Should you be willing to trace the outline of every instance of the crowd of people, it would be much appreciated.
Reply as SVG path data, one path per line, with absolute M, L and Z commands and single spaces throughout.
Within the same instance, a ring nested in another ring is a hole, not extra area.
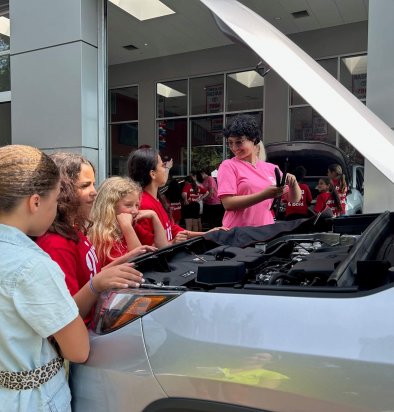
M 166 186 L 173 161 L 163 161 L 159 153 L 151 147 L 142 147 L 130 154 L 128 161 L 128 177 L 113 176 L 103 181 L 97 191 L 95 187 L 95 166 L 87 159 L 78 153 L 57 153 L 49 155 L 29 146 L 13 145 L 0 148 L 0 295 L 0 306 L 2 310 L 2 327 L 0 331 L 0 401 L 4 410 L 44 410 L 50 403 L 60 405 L 58 410 L 70 410 L 70 394 L 62 361 L 85 362 L 89 353 L 89 341 L 86 327 L 92 322 L 92 311 L 101 292 L 114 288 L 138 288 L 144 281 L 143 275 L 128 262 L 134 257 L 204 234 L 202 220 L 207 230 L 227 230 L 239 226 L 261 226 L 274 223 L 273 202 L 278 198 L 287 203 L 286 218 L 290 219 L 308 216 L 312 197 L 308 185 L 302 182 L 306 171 L 301 166 L 284 176 L 276 166 L 266 161 L 259 128 L 254 118 L 247 115 L 240 115 L 225 128 L 224 135 L 233 157 L 220 163 L 216 181 L 209 168 L 189 174 L 182 183 L 172 178 L 164 194 L 161 189 Z M 340 166 L 330 165 L 327 178 L 320 178 L 314 213 L 321 213 L 328 209 L 337 217 L 345 212 L 346 182 Z

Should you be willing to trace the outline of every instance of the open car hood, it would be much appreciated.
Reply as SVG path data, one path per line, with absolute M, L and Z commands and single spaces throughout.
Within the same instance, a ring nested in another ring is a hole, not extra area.
M 307 176 L 327 176 L 327 167 L 331 164 L 336 163 L 340 165 L 347 178 L 347 182 L 351 178 L 351 174 L 345 153 L 337 147 L 330 144 L 318 141 L 295 141 L 291 142 L 282 142 L 267 144 L 266 146 L 267 161 L 278 165 L 283 172 L 286 160 L 288 164 L 287 170 L 292 173 L 297 166 L 304 166 L 307 171 Z
M 394 170 L 392 163 L 394 156 L 394 132 L 379 118 L 312 58 L 286 36 L 260 16 L 236 0 L 199 0 L 204 4 L 224 23 L 218 27 L 228 27 L 223 31 L 232 38 L 239 38 L 259 56 L 280 76 L 293 88 L 343 136 L 351 144 L 366 158 L 390 180 L 394 183 Z

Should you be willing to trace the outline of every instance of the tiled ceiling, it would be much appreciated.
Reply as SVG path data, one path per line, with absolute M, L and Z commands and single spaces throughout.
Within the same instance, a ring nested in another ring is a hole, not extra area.
M 161 0 L 169 7 L 174 10 L 175 14 L 144 21 L 139 21 L 108 1 L 108 57 L 110 65 L 123 63 L 188 52 L 231 44 L 231 40 L 219 31 L 209 10 L 198 0 Z M 266 19 L 282 32 L 288 34 L 312 30 L 362 21 L 368 19 L 368 0 L 241 0 L 242 3 Z M 309 16 L 295 18 L 292 13 L 306 11 Z M 131 45 L 136 48 L 129 50 L 123 47 Z

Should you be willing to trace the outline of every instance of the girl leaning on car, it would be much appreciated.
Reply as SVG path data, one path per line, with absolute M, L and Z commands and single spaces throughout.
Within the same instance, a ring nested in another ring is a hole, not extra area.
M 129 258 L 145 252 L 138 248 L 102 268 L 93 246 L 86 235 L 88 229 L 90 225 L 89 217 L 91 209 L 97 193 L 95 187 L 95 173 L 93 164 L 81 155 L 76 153 L 54 153 L 51 157 L 60 170 L 61 191 L 59 197 L 56 217 L 48 232 L 37 239 L 37 244 L 57 262 L 64 272 L 67 285 L 76 302 L 80 312 L 87 324 L 91 319 L 91 311 L 100 292 L 112 288 L 138 287 L 143 281 L 142 274 L 133 268 L 132 264 L 126 263 Z
M 348 188 L 346 183 L 346 179 L 341 166 L 338 164 L 332 164 L 328 166 L 327 176 L 331 179 L 333 186 L 337 192 L 340 199 L 341 205 L 341 215 L 344 215 L 346 212 L 346 199 Z
M 28 146 L 11 145 L 0 148 L 0 309 L 1 317 L 0 340 L 0 404 L 3 411 L 48 411 L 54 408 L 59 411 L 71 411 L 70 404 L 71 397 L 63 364 L 63 357 L 74 362 L 85 362 L 89 353 L 89 343 L 87 331 L 74 301 L 68 292 L 61 269 L 28 237 L 43 235 L 55 218 L 60 186 L 58 168 L 48 156 L 37 149 Z M 60 356 L 52 343 L 59 345 Z

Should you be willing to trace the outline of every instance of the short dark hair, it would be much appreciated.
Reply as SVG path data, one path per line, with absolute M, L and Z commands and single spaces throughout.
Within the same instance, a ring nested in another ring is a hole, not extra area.
M 306 171 L 305 167 L 301 166 L 299 166 L 294 169 L 294 174 L 297 180 L 297 181 L 301 181 L 305 176 L 306 175 Z
M 256 146 L 260 141 L 261 131 L 255 118 L 250 115 L 242 114 L 237 116 L 228 124 L 227 124 L 223 132 L 225 139 L 231 136 L 240 137 L 245 136 L 249 140 L 253 141 Z

